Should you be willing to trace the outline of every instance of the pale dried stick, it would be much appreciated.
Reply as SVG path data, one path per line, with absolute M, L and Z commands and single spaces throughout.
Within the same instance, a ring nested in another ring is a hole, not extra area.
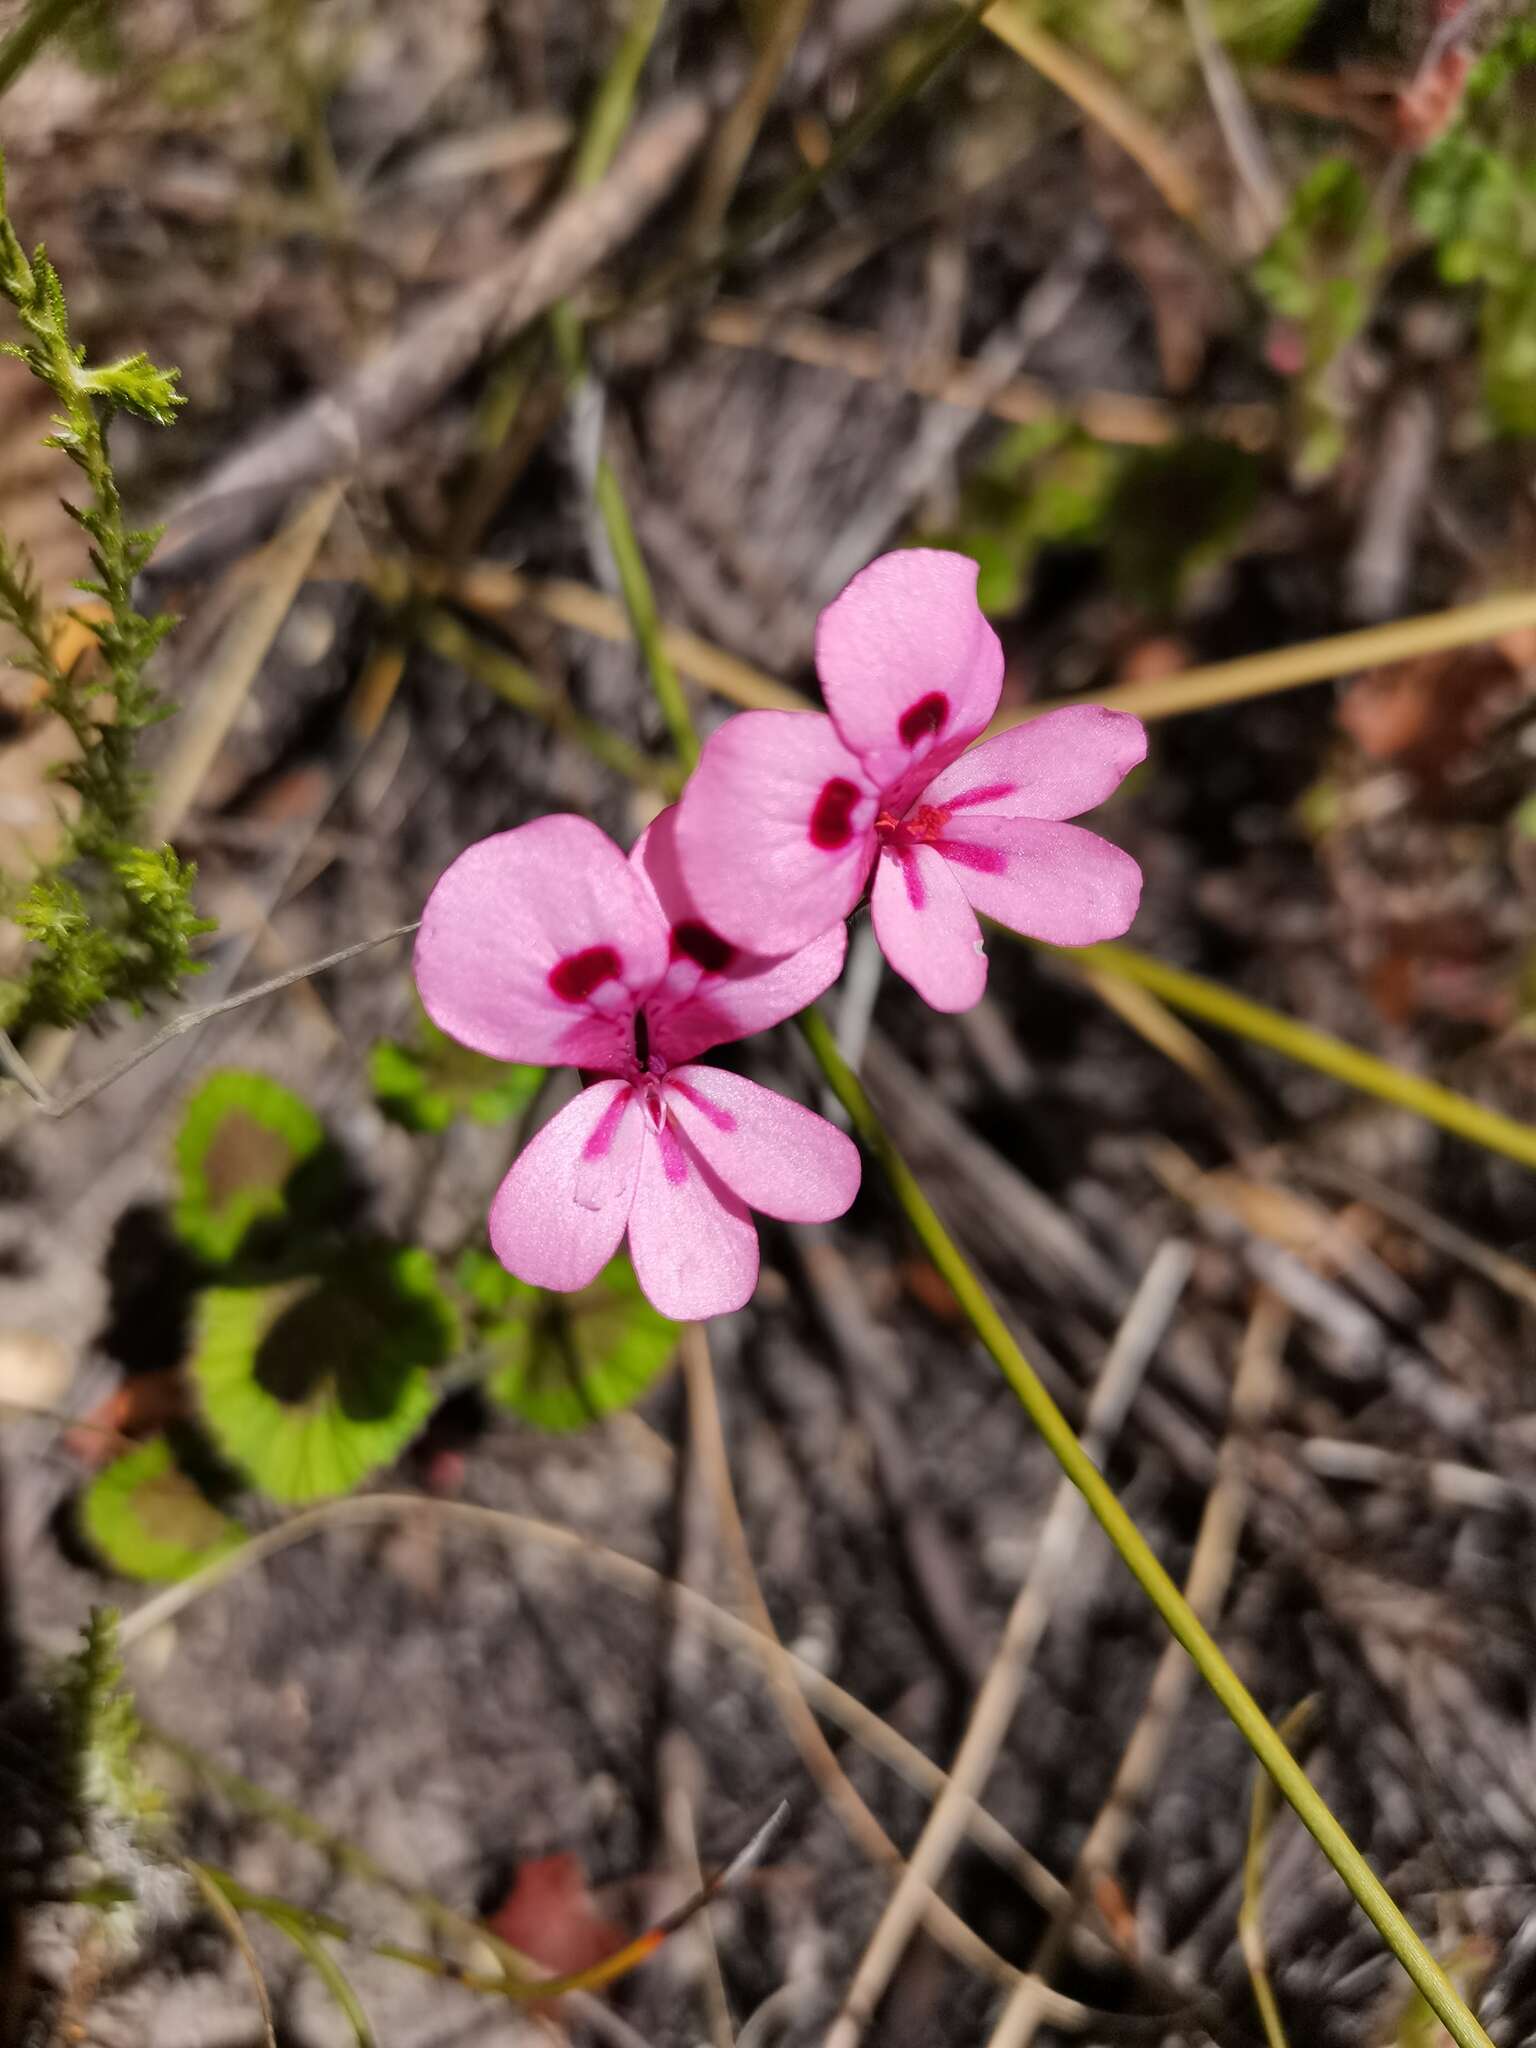
M 682 1702 L 700 1697 L 704 1682 L 703 1633 L 683 1610 L 675 1615 L 667 1663 L 668 1718 L 657 1745 L 656 1762 L 660 1808 L 669 1861 L 688 1896 L 702 1888 L 695 1816 L 706 1782 L 698 1746 L 677 1717 Z M 711 1584 L 710 1565 L 716 1549 L 715 1489 L 706 1449 L 691 1432 L 688 1456 L 676 1463 L 676 1575 L 679 1584 L 707 1592 Z M 709 2038 L 716 2048 L 733 2048 L 734 2035 L 712 1915 L 703 1914 L 686 1933 L 690 1936 L 695 1959 L 691 1975 L 707 2018 Z M 690 1384 L 689 1423 L 696 1414 Z
M 1313 1156 L 1296 1150 L 1283 1154 L 1287 1164 L 1305 1179 L 1350 1195 L 1398 1225 L 1417 1234 L 1437 1250 L 1475 1270 L 1528 1307 L 1536 1308 L 1536 1270 L 1488 1245 L 1407 1194 L 1345 1162 Z
M 511 1511 L 414 1495 L 356 1495 L 301 1512 L 143 1602 L 121 1625 L 120 1638 L 126 1650 L 143 1641 L 217 1587 L 325 1529 L 397 1521 L 414 1513 L 481 1530 L 504 1540 L 518 1539 L 583 1559 L 635 1599 L 669 1598 L 730 1650 L 761 1668 L 765 1641 L 758 1628 L 653 1567 L 575 1531 Z M 872 1755 L 930 1800 L 938 1798 L 949 1781 L 944 1771 L 861 1702 L 785 1646 L 779 1645 L 775 1662 L 791 1676 L 804 1697 L 841 1726 Z M 964 1800 L 972 1841 L 1046 1908 L 1068 1896 L 1065 1886 L 1023 1848 L 976 1799 Z M 1052 2024 L 1071 2025 L 1092 2017 L 1077 2001 L 1051 1993 Z M 946 1905 L 941 1912 L 962 1931 L 961 1940 L 991 1954 Z
M 1108 78 L 1067 48 L 1038 24 L 1028 0 L 998 0 L 983 16 L 986 27 L 1034 69 L 1075 102 L 1082 113 L 1112 138 L 1137 164 L 1175 214 L 1198 228 L 1202 209 L 1198 185 L 1178 154 Z
M 920 396 L 971 409 L 1014 424 L 1030 425 L 1046 420 L 1075 421 L 1095 439 L 1133 446 L 1159 446 L 1173 442 L 1197 423 L 1254 451 L 1272 445 L 1278 430 L 1276 408 L 1262 402 L 1231 403 L 1201 410 L 1138 394 L 1096 389 L 1065 390 L 1027 375 L 1015 375 L 998 387 L 983 364 L 972 359 L 927 357 L 906 361 L 881 334 L 742 300 L 724 300 L 700 317 L 695 331 L 716 346 L 758 350 L 811 367 L 836 371 L 856 380 L 892 384 Z
M 1262 1924 L 1262 1898 L 1268 1838 L 1280 1805 L 1279 1793 L 1262 1769 L 1256 1773 L 1243 1871 L 1243 1890 L 1237 1925 L 1240 1945 L 1269 2048 L 1290 2048 L 1269 1974 Z M 1289 1746 L 1303 1733 L 1316 1706 L 1316 1696 L 1303 1700 L 1279 1726 Z
M 856 2048 L 922 1915 L 924 1902 L 942 1877 L 965 1830 L 959 1794 L 979 1795 L 1006 1737 L 1030 1663 L 1084 1537 L 1088 1506 L 1065 1478 L 1056 1488 L 1030 1571 L 1014 1603 L 952 1767 L 950 1787 L 937 1802 L 859 1964 L 827 2043 L 827 2048 Z M 1191 1270 L 1192 1254 L 1186 1242 L 1170 1239 L 1153 1257 L 1112 1343 L 1089 1403 L 1084 1439 L 1091 1455 L 1101 1459 L 1115 1438 L 1148 1367 L 1171 1322 Z M 1021 1985 L 1017 1997 L 1027 1988 L 1036 2000 L 1044 1987 Z
M 702 1325 L 687 1325 L 682 1334 L 680 1353 L 688 1394 L 691 1450 L 709 1473 L 719 1527 L 739 1586 L 739 1598 L 760 1649 L 761 1663 L 783 1723 L 814 1782 L 848 1834 L 875 1865 L 899 1870 L 901 1854 L 846 1776 L 807 1705 L 763 1597 L 731 1484 L 707 1335 Z M 938 1939 L 961 1959 L 999 1981 L 1014 1982 L 1016 1973 L 930 1892 L 919 1903 L 919 1910 Z
M 260 1963 L 239 1913 L 212 1876 L 200 1863 L 188 1859 L 184 1867 L 197 1886 L 208 1908 L 224 1927 L 243 1959 L 249 1972 L 259 2005 L 263 2041 L 267 2048 L 277 2048 L 273 2009 Z
M 157 779 L 146 830 L 153 842 L 172 839 L 181 826 L 263 664 L 326 535 L 343 494 L 344 484 L 332 481 L 309 494 L 285 526 L 248 566 L 257 573 L 253 588 L 244 593 L 203 672 L 199 692 L 182 712 L 176 755 Z
M 510 1511 L 408 1494 L 359 1495 L 302 1512 L 259 1535 L 196 1574 L 148 1598 L 122 1622 L 120 1634 L 125 1648 L 136 1644 L 222 1584 L 329 1527 L 396 1521 L 415 1513 L 479 1529 L 507 1540 L 518 1539 L 580 1557 L 635 1599 L 671 1597 L 728 1649 L 759 1666 L 762 1661 L 761 1633 L 748 1622 L 640 1560 L 562 1526 Z M 948 1782 L 947 1773 L 873 1711 L 793 1651 L 781 1645 L 781 1662 L 805 1698 L 889 1769 L 929 1800 L 937 1798 Z M 967 1801 L 971 1840 L 1047 1910 L 1067 1895 L 1067 1888 L 1020 1844 L 978 1801 Z M 61 1639 L 56 1645 L 62 1655 L 70 1645 Z
M 1281 1357 L 1292 1319 L 1288 1308 L 1264 1290 L 1256 1296 L 1241 1346 L 1232 1399 L 1231 1427 L 1223 1452 L 1219 1477 L 1206 1500 L 1184 1589 L 1195 1612 L 1209 1625 L 1226 1596 L 1248 1507 L 1250 1488 L 1244 1464 L 1245 1440 L 1272 1408 L 1279 1387 Z M 1172 1735 L 1195 1681 L 1195 1670 L 1178 1644 L 1165 1648 L 1150 1686 L 1145 1707 L 1119 1764 L 1108 1796 L 1078 1855 L 1067 1903 L 1056 1909 L 1031 1961 L 1035 1980 L 1047 1980 L 1062 1958 L 1076 1904 L 1089 1896 L 1095 1880 L 1118 1863 L 1137 1813 L 1160 1770 Z M 986 2048 L 1024 2048 L 1047 2015 L 1032 1997 L 1028 1979 L 1007 2005 Z
M 213 1018 L 280 991 L 415 930 L 421 922 L 416 919 L 279 974 L 255 986 L 194 1011 L 180 1014 L 150 1039 L 100 1074 L 60 1097 L 51 1096 L 6 1033 L 0 1030 L 0 1064 L 28 1095 L 39 1112 L 52 1118 L 62 1118 L 107 1088 L 172 1041 Z
M 709 256 L 760 128 L 809 14 L 811 0 L 773 0 L 753 67 L 738 98 L 716 132 L 705 161 L 687 236 L 687 249 L 696 260 Z
M 1247 260 L 1274 237 L 1286 213 L 1285 198 L 1271 161 L 1268 147 L 1247 100 L 1238 73 L 1215 28 L 1207 0 L 1184 0 L 1186 19 L 1216 119 L 1243 192 L 1248 216 L 1238 253 Z

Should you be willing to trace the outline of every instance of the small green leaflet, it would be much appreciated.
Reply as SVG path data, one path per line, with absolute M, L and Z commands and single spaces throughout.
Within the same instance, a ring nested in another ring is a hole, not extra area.
M 159 1435 L 114 1461 L 94 1480 L 80 1501 L 80 1520 L 87 1538 L 110 1566 L 124 1576 L 151 1582 L 185 1578 L 244 1543 L 246 1531 L 209 1502 L 193 1480 L 178 1467 L 168 1440 Z
M 424 1250 L 374 1247 L 351 1253 L 333 1267 L 268 1284 L 211 1288 L 198 1298 L 192 1369 L 207 1424 L 218 1445 L 272 1500 L 304 1502 L 344 1493 L 399 1455 L 425 1424 L 440 1397 L 431 1372 L 459 1346 L 458 1318 L 440 1285 L 432 1258 Z
M 459 1265 L 458 1279 L 491 1318 L 480 1332 L 479 1344 L 494 1363 L 485 1387 L 490 1398 L 541 1430 L 573 1433 L 634 1402 L 653 1384 L 675 1354 L 679 1326 L 661 1315 L 644 1299 L 627 1258 L 618 1255 L 588 1288 L 570 1295 L 546 1293 L 515 1279 L 484 1253 L 469 1253 Z
M 246 1251 L 292 1213 L 311 1214 L 326 1205 L 338 1176 L 321 1121 L 301 1099 L 268 1076 L 228 1068 L 212 1074 L 187 1102 L 174 1150 L 181 1189 L 173 1211 L 173 1226 L 184 1243 L 209 1264 L 223 1264 Z
M 415 1046 L 387 1039 L 376 1044 L 370 1057 L 370 1079 L 375 1097 L 383 1113 L 409 1130 L 434 1133 L 444 1131 L 461 1115 L 491 1126 L 512 1121 L 528 1107 L 545 1076 L 542 1067 L 500 1063 L 457 1044 L 422 1015 Z

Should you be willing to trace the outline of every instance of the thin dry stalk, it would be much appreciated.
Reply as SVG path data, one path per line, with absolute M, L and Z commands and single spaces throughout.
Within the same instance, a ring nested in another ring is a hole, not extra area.
M 262 2038 L 267 2048 L 277 2048 L 273 2009 L 260 1963 L 238 1912 L 214 1878 L 201 1864 L 189 1860 L 184 1866 L 201 1893 L 208 1908 L 224 1927 L 245 1963 L 253 1984 L 261 2016 Z
M 950 1787 L 935 1806 L 859 1964 L 826 2048 L 856 2048 L 921 1918 L 925 1899 L 933 1894 L 965 1831 L 960 1797 L 979 1795 L 1008 1731 L 1030 1663 L 1082 1543 L 1089 1510 L 1071 1482 L 1062 1479 L 1053 1498 L 1030 1571 L 1014 1603 L 951 1770 Z M 1153 1258 L 1112 1343 L 1090 1401 L 1084 1440 L 1092 1455 L 1101 1459 L 1112 1445 L 1142 1379 L 1176 1311 L 1192 1265 L 1189 1245 L 1169 1240 Z M 1030 1998 L 1038 2001 L 1045 1986 L 1029 1986 Z
M 1220 1475 L 1207 1500 L 1193 1550 L 1185 1590 L 1193 1609 L 1209 1626 L 1219 1611 L 1231 1581 L 1251 1492 L 1244 1462 L 1246 1442 L 1270 1411 L 1279 1391 L 1282 1354 L 1291 1323 L 1289 1310 L 1263 1290 L 1256 1297 L 1240 1351 L 1232 1401 L 1231 1426 L 1222 1454 Z M 1055 1911 L 1032 1960 L 1032 1979 L 1047 1982 L 1065 1953 L 1074 1913 L 1100 1876 L 1111 1872 L 1123 1853 L 1136 1816 L 1160 1772 L 1177 1723 L 1195 1682 L 1195 1670 L 1179 1645 L 1170 1642 L 1159 1660 L 1142 1714 L 1121 1759 L 1108 1796 L 1079 1853 L 1065 1905 Z M 1047 2017 L 1027 1980 L 1006 2007 L 986 2048 L 1025 2048 Z
M 684 1331 L 679 1349 L 688 1392 L 691 1448 L 707 1472 L 719 1526 L 738 1584 L 740 1601 L 760 1649 L 760 1659 L 783 1724 L 824 1799 L 861 1850 L 878 1866 L 901 1869 L 901 1854 L 846 1776 L 809 1709 L 762 1595 L 731 1481 L 707 1335 L 702 1325 L 689 1325 Z M 962 1960 L 1000 1981 L 1013 1982 L 1016 1973 L 929 1891 L 918 1906 L 935 1937 Z
M 1213 25 L 1207 0 L 1184 0 L 1185 14 L 1213 110 L 1246 203 L 1239 255 L 1250 258 L 1274 237 L 1286 214 L 1285 197 L 1273 166 L 1265 139 L 1253 114 L 1237 72 Z
M 764 1638 L 755 1626 L 645 1563 L 572 1530 L 510 1511 L 407 1494 L 358 1495 L 308 1510 L 255 1537 L 224 1558 L 146 1600 L 123 1621 L 120 1633 L 125 1650 L 138 1644 L 217 1587 L 327 1528 L 397 1521 L 414 1514 L 440 1519 L 509 1540 L 528 1542 L 579 1558 L 635 1599 L 671 1598 L 726 1648 L 761 1668 Z M 925 1798 L 936 1799 L 949 1781 L 942 1769 L 865 1705 L 782 1644 L 774 1661 L 791 1676 L 804 1698 Z M 1047 1909 L 1066 1895 L 1066 1888 L 976 1801 L 967 1801 L 968 1827 L 975 1844 Z
M 153 841 L 172 839 L 184 821 L 262 667 L 323 542 L 344 492 L 342 484 L 333 481 L 313 492 L 250 566 L 255 582 L 236 608 L 204 673 L 199 692 L 182 714 L 176 752 L 158 779 L 146 829 Z
M 810 12 L 811 0 L 777 0 L 767 11 L 766 28 L 747 82 L 719 129 L 707 155 L 688 232 L 687 247 L 694 258 L 703 259 L 712 249 L 763 121 Z
M 1269 2048 L 1290 2048 L 1270 1979 L 1262 1922 L 1262 1901 L 1268 1838 L 1280 1807 L 1280 1798 L 1271 1780 L 1260 1770 L 1255 1778 L 1243 1872 L 1243 1894 L 1238 1916 L 1239 1941 Z M 1311 1697 L 1294 1708 L 1280 1727 L 1289 1745 L 1303 1733 L 1316 1705 Z
M 1101 129 L 1133 159 L 1177 217 L 1199 226 L 1203 205 L 1198 185 L 1180 157 L 1116 86 L 1039 25 L 1027 0 L 999 0 L 982 16 L 987 28 L 1077 105 L 1083 115 Z
M 809 315 L 776 310 L 745 301 L 723 301 L 701 316 L 696 329 L 705 340 L 722 347 L 760 350 L 806 366 L 837 371 L 860 381 L 890 384 L 912 393 L 1023 426 L 1050 420 L 1074 420 L 1095 439 L 1130 446 L 1165 446 L 1199 424 L 1254 451 L 1272 445 L 1279 428 L 1274 407 L 1258 402 L 1229 404 L 1201 412 L 1137 394 L 1100 390 L 1063 391 L 1028 375 L 1013 375 L 999 386 L 985 364 L 973 360 L 931 357 L 908 360 L 878 332 L 844 327 Z

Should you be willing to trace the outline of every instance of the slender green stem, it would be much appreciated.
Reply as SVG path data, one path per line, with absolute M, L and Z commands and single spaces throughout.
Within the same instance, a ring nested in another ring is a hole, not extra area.
M 626 608 L 679 759 L 687 770 L 697 764 L 699 745 L 691 714 L 679 675 L 668 653 L 653 589 L 615 471 L 605 458 L 598 463 L 593 492 L 614 557 Z
M 661 23 L 666 0 L 637 0 L 622 37 L 590 107 L 568 178 L 572 189 L 587 189 L 599 182 L 608 169 L 630 122 L 637 85 Z
M 619 734 L 575 709 L 566 699 L 509 656 L 475 636 L 448 612 L 429 607 L 423 610 L 416 625 L 420 640 L 444 659 L 460 667 L 511 704 L 578 743 L 596 759 L 633 783 L 656 788 L 671 798 L 679 792 L 681 774 L 669 763 L 651 758 Z
M 861 1139 L 879 1161 L 915 1233 L 1067 1476 L 1079 1489 L 1117 1551 L 1253 1751 L 1460 2048 L 1492 2048 L 1489 2039 L 1429 1951 L 1280 1738 L 1127 1513 L 1024 1356 L 976 1274 L 950 1236 L 884 1126 L 858 1078 L 841 1055 L 826 1019 L 813 1007 L 799 1019 L 806 1041 Z
M 66 25 L 71 16 L 82 10 L 87 0 L 32 0 L 32 4 L 18 23 L 0 43 L 0 92 L 7 90 L 28 66 L 48 39 Z
M 1373 1055 L 1204 978 L 1116 942 L 1083 949 L 1060 949 L 1065 957 L 1148 989 L 1173 1007 L 1330 1076 L 1351 1087 L 1412 1112 L 1467 1141 L 1536 1169 L 1536 1127 L 1484 1106 L 1433 1081 L 1402 1070 Z

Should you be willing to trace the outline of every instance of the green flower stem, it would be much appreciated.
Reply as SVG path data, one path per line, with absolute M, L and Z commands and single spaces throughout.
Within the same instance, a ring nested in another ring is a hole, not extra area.
M 416 620 L 418 638 L 443 659 L 458 666 L 516 708 L 526 712 L 586 749 L 594 758 L 636 785 L 654 787 L 670 798 L 677 796 L 683 776 L 672 764 L 649 757 L 621 735 L 580 712 L 511 657 L 472 634 L 449 612 L 428 606 Z
M 699 745 L 681 680 L 666 648 L 654 592 L 616 474 L 605 457 L 599 461 L 594 481 L 594 495 L 615 560 L 625 604 L 676 752 L 685 770 L 691 770 L 698 760 Z
M 666 649 L 654 593 L 618 478 L 606 456 L 599 455 L 592 484 L 593 498 L 604 527 L 634 635 L 648 667 L 659 704 L 684 770 L 692 768 L 698 758 L 698 743 L 680 677 Z M 623 36 L 590 108 L 569 177 L 571 189 L 587 189 L 599 182 L 609 167 L 630 120 L 637 85 L 661 23 L 666 0 L 636 0 Z M 550 327 L 563 373 L 572 392 L 578 390 L 588 374 L 581 321 L 568 301 L 562 301 L 551 310 Z
M 67 23 L 72 15 L 83 10 L 88 0 L 32 0 L 32 4 L 17 24 L 0 44 L 0 93 L 6 91 L 28 66 L 46 42 Z
M 1487 2035 L 1247 1690 L 1087 1453 L 1019 1348 L 990 1297 L 939 1218 L 887 1131 L 858 1078 L 842 1057 L 826 1019 L 813 1007 L 799 1019 L 808 1046 L 863 1142 L 880 1163 L 916 1235 L 1068 1478 L 1077 1486 L 1119 1554 L 1289 1804 L 1295 1810 L 1459 2048 L 1493 2048 Z
M 589 109 L 568 178 L 571 189 L 587 189 L 601 182 L 629 125 L 638 83 L 661 23 L 666 0 L 637 0 L 620 42 Z
M 1470 1142 L 1536 1169 L 1536 1127 L 1490 1109 L 1433 1081 L 1402 1070 L 1373 1055 L 1204 978 L 1117 942 L 1080 949 L 1049 949 L 1096 970 L 1143 987 L 1177 1009 L 1330 1076 L 1355 1089 L 1405 1109 Z

